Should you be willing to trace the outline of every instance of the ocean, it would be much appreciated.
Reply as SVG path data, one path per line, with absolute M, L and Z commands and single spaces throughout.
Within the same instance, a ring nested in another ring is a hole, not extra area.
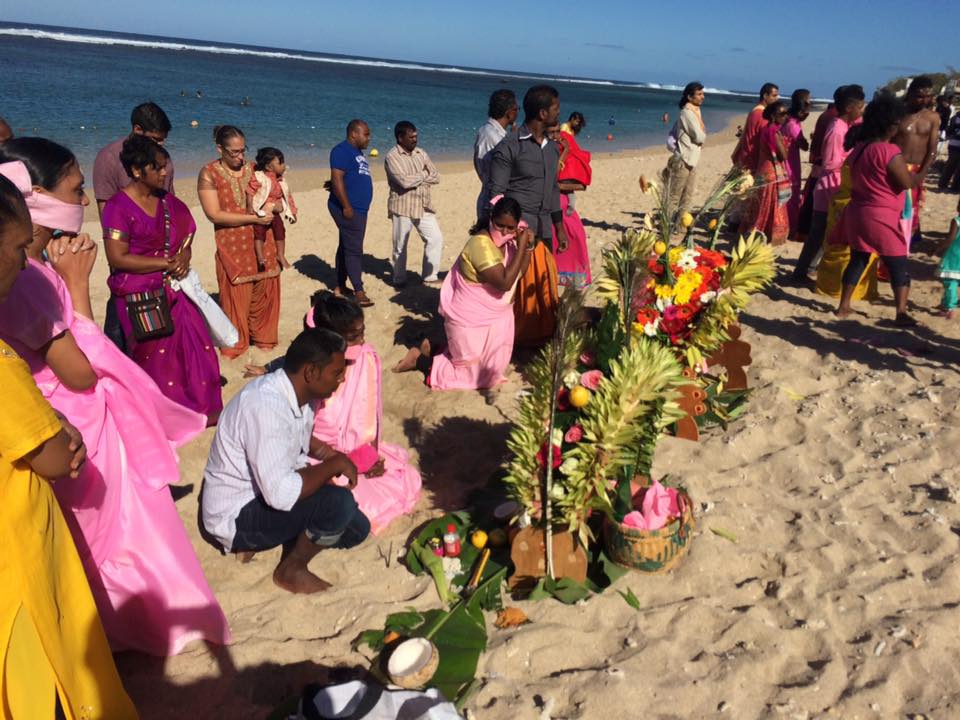
M 573 110 L 584 113 L 588 125 L 579 138 L 580 145 L 594 152 L 627 150 L 663 143 L 668 129 L 660 119 L 665 111 L 675 118 L 680 88 L 586 78 L 556 77 L 510 71 L 458 67 L 171 38 L 0 22 L 0 67 L 3 79 L 0 112 L 18 135 L 40 135 L 65 144 L 76 153 L 88 175 L 97 149 L 129 132 L 130 110 L 148 99 L 160 104 L 174 124 L 166 145 L 176 160 L 179 178 L 215 156 L 211 129 L 218 124 L 235 124 L 244 130 L 251 151 L 266 144 L 280 148 L 293 166 L 326 166 L 330 148 L 343 139 L 347 121 L 357 116 L 368 121 L 373 135 L 370 147 L 384 152 L 394 144 L 392 127 L 404 118 L 418 126 L 421 144 L 436 160 L 469 160 L 476 128 L 485 121 L 488 96 L 497 88 L 510 88 L 521 98 L 526 88 L 543 81 L 555 85 L 560 92 L 562 120 Z M 708 130 L 719 131 L 736 115 L 746 114 L 754 97 L 709 87 L 703 113 Z

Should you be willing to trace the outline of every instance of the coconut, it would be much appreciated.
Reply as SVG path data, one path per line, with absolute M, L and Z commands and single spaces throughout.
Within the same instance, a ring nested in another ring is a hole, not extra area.
M 398 644 L 390 656 L 387 665 L 387 673 L 391 681 L 397 686 L 407 689 L 420 689 L 432 678 L 436 671 L 439 663 L 439 653 L 435 645 L 430 641 L 424 638 L 413 638 Z

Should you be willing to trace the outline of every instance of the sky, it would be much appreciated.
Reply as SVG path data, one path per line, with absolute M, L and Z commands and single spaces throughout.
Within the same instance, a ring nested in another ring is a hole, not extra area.
M 560 4 L 519 1 L 487 4 L 457 0 L 412 2 L 293 0 L 270 4 L 257 1 L 157 0 L 44 0 L 0 9 L 0 20 L 105 30 L 434 63 L 627 81 L 680 84 L 697 79 L 709 87 L 755 91 L 765 81 L 777 82 L 785 90 L 804 86 L 825 97 L 839 84 L 860 83 L 869 91 L 896 76 L 943 70 L 954 61 L 952 29 L 938 37 L 937 24 L 954 18 L 955 6 L 941 0 L 809 0 L 792 3 L 749 0 L 660 2 L 618 0 Z

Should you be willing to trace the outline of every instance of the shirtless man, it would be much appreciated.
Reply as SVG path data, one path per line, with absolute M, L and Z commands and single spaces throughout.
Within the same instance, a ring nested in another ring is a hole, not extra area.
M 900 124 L 900 129 L 892 141 L 901 148 L 903 158 L 912 172 L 924 175 L 935 159 L 939 137 L 940 118 L 936 111 L 930 108 L 935 96 L 932 81 L 929 77 L 920 75 L 914 78 L 909 87 L 905 98 L 909 113 Z M 918 239 L 920 231 L 920 210 L 923 205 L 924 195 L 922 186 L 913 189 L 913 228 L 914 240 Z

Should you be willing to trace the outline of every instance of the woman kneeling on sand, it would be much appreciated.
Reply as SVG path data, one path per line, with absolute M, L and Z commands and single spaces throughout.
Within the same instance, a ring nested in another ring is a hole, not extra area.
M 344 381 L 331 397 L 314 403 L 315 418 L 313 437 L 334 451 L 346 454 L 357 468 L 358 481 L 353 494 L 360 509 L 370 521 L 372 533 L 379 533 L 396 518 L 412 510 L 420 496 L 421 478 L 403 447 L 381 442 L 382 417 L 381 362 L 375 349 L 365 342 L 365 327 L 363 309 L 351 299 L 328 291 L 319 291 L 314 295 L 304 323 L 307 328 L 318 328 L 338 333 L 346 342 L 346 368 Z M 248 365 L 245 373 L 246 377 L 262 375 L 276 367 Z
M 518 277 L 527 269 L 534 240 L 533 233 L 521 220 L 521 208 L 516 200 L 505 196 L 495 204 L 488 227 L 475 227 L 468 242 L 443 282 L 440 299 L 440 313 L 444 318 L 447 346 L 443 352 L 431 358 L 430 342 L 426 340 L 417 348 L 411 349 L 392 371 L 403 372 L 420 368 L 427 376 L 427 384 L 434 390 L 466 389 L 471 390 L 492 388 L 505 381 L 504 373 L 510 361 L 514 340 L 513 296 Z

